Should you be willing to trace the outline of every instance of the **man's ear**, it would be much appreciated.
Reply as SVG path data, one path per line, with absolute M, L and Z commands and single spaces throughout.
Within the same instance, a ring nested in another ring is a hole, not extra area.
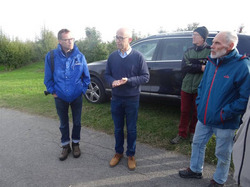
M 229 45 L 229 50 L 231 51 L 234 47 L 234 43 L 232 41 Z M 236 46 L 235 47 L 236 49 Z
M 129 43 L 131 43 L 133 39 L 131 38 L 129 38 Z

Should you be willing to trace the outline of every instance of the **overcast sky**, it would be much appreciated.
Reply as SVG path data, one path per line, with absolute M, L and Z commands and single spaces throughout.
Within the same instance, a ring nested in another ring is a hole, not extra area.
M 161 29 L 168 31 L 174 31 L 178 28 L 186 28 L 188 24 L 196 22 L 200 23 L 200 26 L 206 26 L 210 31 L 229 30 L 237 30 L 242 25 L 246 26 L 243 31 L 250 33 L 250 27 L 249 0 L 239 0 L 235 1 L 221 0 L 207 0 L 203 1 L 199 0 L 129 0 L 125 1 L 109 0 L 18 0 L 1 0 L 0 21 L 0 30 L 9 37 L 13 38 L 17 37 L 22 40 L 33 40 L 40 35 L 41 30 L 44 26 L 56 35 L 59 30 L 63 28 L 71 29 L 76 39 L 85 38 L 85 27 L 94 27 L 101 33 L 103 41 L 112 41 L 117 29 L 121 27 L 128 27 L 143 35 L 155 34 Z

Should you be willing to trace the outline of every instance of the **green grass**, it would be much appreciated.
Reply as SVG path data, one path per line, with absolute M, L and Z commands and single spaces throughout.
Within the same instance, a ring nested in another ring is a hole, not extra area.
M 43 91 L 46 89 L 43 83 L 44 71 L 43 62 L 38 62 L 10 72 L 0 72 L 0 83 L 1 87 L 0 92 L 0 107 L 10 108 L 34 114 L 48 117 L 58 119 L 54 103 L 54 100 L 52 96 L 44 96 Z M 191 147 L 188 140 L 176 145 L 169 144 L 169 140 L 176 136 L 178 130 L 178 126 L 180 115 L 180 107 L 178 101 L 152 99 L 144 98 L 140 103 L 140 105 L 137 128 L 138 126 L 138 141 L 156 147 L 163 148 L 167 150 L 175 151 L 189 156 L 191 152 Z M 83 110 L 82 121 L 84 126 L 100 131 L 105 132 L 109 134 L 113 134 L 113 122 L 111 118 L 110 106 L 109 102 L 101 104 L 94 104 L 88 103 L 84 98 L 83 105 Z M 213 137 L 207 146 L 207 151 L 205 160 L 210 163 L 216 163 L 216 159 L 214 155 L 214 149 L 215 141 Z

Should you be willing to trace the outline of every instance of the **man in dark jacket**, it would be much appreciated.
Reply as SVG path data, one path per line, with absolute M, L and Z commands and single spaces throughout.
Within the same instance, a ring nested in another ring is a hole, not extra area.
M 236 48 L 238 41 L 237 33 L 228 32 L 224 31 L 217 34 L 213 41 L 211 48 L 211 54 L 208 60 L 204 74 L 198 90 L 198 95 L 196 100 L 198 115 L 198 120 L 192 146 L 192 153 L 189 169 L 179 171 L 180 177 L 187 178 L 202 178 L 202 174 L 204 161 L 206 144 L 214 133 L 216 137 L 216 146 L 215 154 L 218 160 L 217 163 L 216 170 L 209 186 L 223 186 L 227 179 L 229 170 L 234 137 L 236 129 L 238 129 L 240 122 L 240 118 L 246 108 L 250 91 L 250 62 L 248 58 L 239 54 Z
M 81 126 L 82 100 L 82 96 L 86 91 L 90 82 L 90 77 L 85 56 L 80 52 L 75 44 L 70 31 L 66 29 L 61 29 L 58 34 L 58 42 L 59 40 L 58 48 L 47 54 L 45 60 L 45 72 L 44 83 L 46 86 L 48 92 L 52 94 L 55 100 L 56 107 L 58 115 L 60 119 L 61 142 L 63 149 L 59 158 L 62 161 L 66 159 L 68 155 L 71 151 L 70 145 L 69 120 L 68 114 L 69 106 L 71 107 L 73 120 L 72 138 L 72 142 L 73 156 L 77 159 L 81 154 L 79 146 Z
M 182 139 L 186 139 L 188 135 L 188 130 L 190 135 L 190 143 L 192 142 L 196 124 L 197 122 L 197 108 L 195 102 L 197 95 L 197 89 L 200 82 L 202 78 L 206 63 L 208 55 L 210 54 L 210 46 L 206 42 L 207 37 L 208 35 L 208 31 L 206 27 L 202 26 L 195 29 L 193 33 L 193 44 L 194 46 L 190 48 L 185 51 L 182 63 L 183 65 L 183 72 L 185 76 L 182 83 L 181 94 L 181 114 L 179 126 L 179 130 L 178 134 L 175 138 L 170 141 L 173 145 L 179 143 Z M 190 114 L 192 116 L 190 119 Z
M 128 157 L 128 168 L 133 171 L 136 167 L 135 155 L 136 145 L 137 129 L 136 125 L 138 116 L 139 101 L 140 91 L 140 85 L 149 82 L 149 73 L 147 65 L 142 55 L 138 52 L 130 47 L 130 43 L 132 40 L 132 32 L 126 28 L 122 28 L 117 31 L 116 36 L 116 42 L 118 50 L 112 53 L 109 57 L 107 63 L 105 77 L 107 81 L 112 87 L 112 95 L 111 106 L 112 118 L 114 122 L 115 132 L 115 149 L 116 153 L 110 162 L 110 166 L 113 167 L 117 165 L 123 156 L 124 148 L 124 124 L 126 120 L 127 134 L 127 149 L 126 154 Z

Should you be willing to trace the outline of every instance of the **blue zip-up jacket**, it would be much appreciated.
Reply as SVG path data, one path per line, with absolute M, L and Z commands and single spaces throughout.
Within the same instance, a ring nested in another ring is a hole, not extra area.
M 239 54 L 237 50 L 234 50 L 224 57 L 218 60 L 218 66 L 216 60 L 209 57 L 203 77 L 201 82 L 198 88 L 198 95 L 196 100 L 198 115 L 198 120 L 202 122 L 205 125 L 211 126 L 223 129 L 236 129 L 239 127 L 240 119 L 241 114 L 243 114 L 247 105 L 248 100 L 250 93 L 250 63 L 249 59 Z
M 82 94 L 85 94 L 86 91 L 90 82 L 90 77 L 85 56 L 81 53 L 75 44 L 73 50 L 68 57 L 66 57 L 59 43 L 57 49 L 54 49 L 54 72 L 52 72 L 51 67 L 50 52 L 46 55 L 45 62 L 45 72 L 44 83 L 46 87 L 48 92 L 53 94 L 55 93 L 58 97 L 67 102 L 71 102 L 73 101 Z
M 123 77 L 127 77 L 128 79 L 127 83 L 123 85 L 113 88 L 112 89 L 112 96 L 125 97 L 134 97 L 139 96 L 141 90 L 140 89 L 140 85 L 142 84 L 146 84 L 149 80 L 150 77 L 148 67 L 142 55 L 137 51 L 133 49 L 132 50 L 125 58 L 121 58 L 118 51 L 113 52 L 109 57 L 107 63 L 105 75 L 105 78 L 107 82 L 111 87 L 113 82 L 113 81 L 122 79 Z

